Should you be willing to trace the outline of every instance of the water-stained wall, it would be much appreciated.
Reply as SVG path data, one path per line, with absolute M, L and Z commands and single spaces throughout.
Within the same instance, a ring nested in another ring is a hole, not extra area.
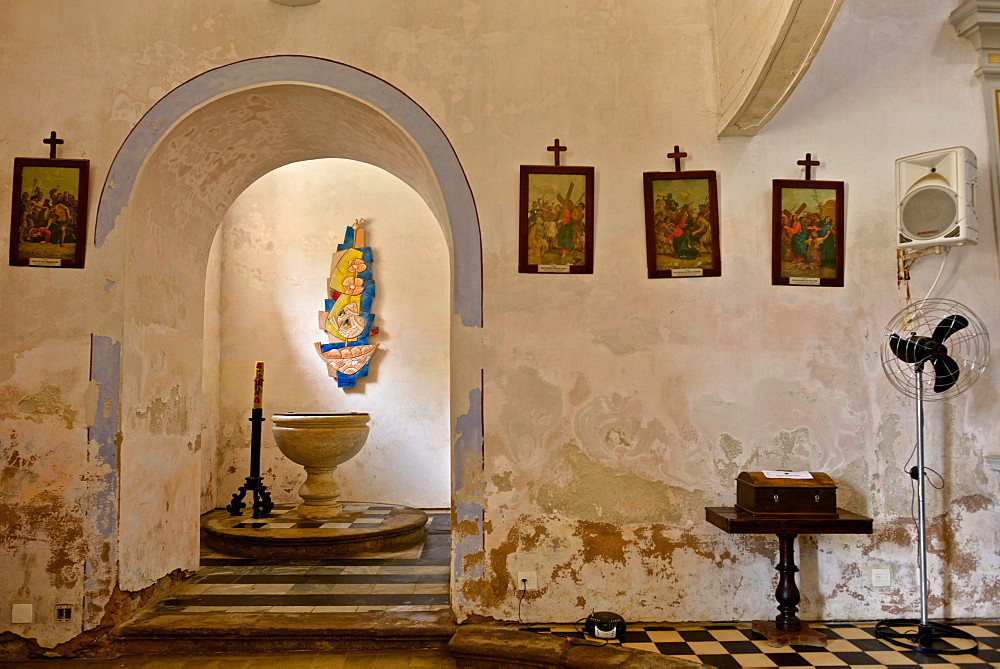
M 319 56 L 368 72 L 410 96 L 449 140 L 465 173 L 434 184 L 426 168 L 439 154 L 417 150 L 397 123 L 374 120 L 362 102 L 327 91 L 246 90 L 199 103 L 164 127 L 149 123 L 149 162 L 109 180 L 108 193 L 139 177 L 144 185 L 98 234 L 83 271 L 0 267 L 0 409 L 4 494 L 0 509 L 2 561 L 12 575 L 0 585 L 0 628 L 51 646 L 101 622 L 117 588 L 141 590 L 167 574 L 196 566 L 203 414 L 201 410 L 205 273 L 211 240 L 229 205 L 257 177 L 292 160 L 322 157 L 372 158 L 419 193 L 443 228 L 452 259 L 475 251 L 448 236 L 458 223 L 444 205 L 456 183 L 472 189 L 482 242 L 482 325 L 468 316 L 462 290 L 480 277 L 456 276 L 451 301 L 452 470 L 454 515 L 453 607 L 457 619 L 517 617 L 516 572 L 537 571 L 539 586 L 520 606 L 524 620 L 576 620 L 592 609 L 616 610 L 630 620 L 750 619 L 771 616 L 776 543 L 769 537 L 732 537 L 705 523 L 703 506 L 731 504 L 738 471 L 778 467 L 824 470 L 838 480 L 840 506 L 875 518 L 873 536 L 804 537 L 800 541 L 802 616 L 831 619 L 913 615 L 916 589 L 909 478 L 902 472 L 915 440 L 912 406 L 883 379 L 877 353 L 883 326 L 910 293 L 921 298 L 938 270 L 936 259 L 918 261 L 910 286 L 897 284 L 894 244 L 894 158 L 958 144 L 971 147 L 985 166 L 988 149 L 973 49 L 946 24 L 949 3 L 847 0 L 809 71 L 779 113 L 756 137 L 719 139 L 711 17 L 707 3 L 593 0 L 565 3 L 390 0 L 290 8 L 261 0 L 70 3 L 47 0 L 0 7 L 9 45 L 0 56 L 3 83 L 22 94 L 4 97 L 0 184 L 11 184 L 11 156 L 41 154 L 50 129 L 68 139 L 59 155 L 91 159 L 94 202 L 118 150 L 147 110 L 190 78 L 244 59 L 280 54 Z M 983 455 L 997 452 L 997 377 L 989 374 L 971 392 L 928 411 L 929 462 L 947 482 L 930 496 L 932 615 L 996 617 L 1000 584 L 997 475 L 984 467 Z M 549 276 L 517 274 L 518 164 L 548 164 L 553 137 L 569 147 L 563 163 L 596 166 L 595 267 L 593 275 Z M 676 143 L 689 153 L 686 168 L 719 172 L 722 277 L 646 279 L 641 172 L 670 169 L 666 154 Z M 770 284 L 771 178 L 799 178 L 805 152 L 821 160 L 817 178 L 846 181 L 846 279 L 844 288 L 776 287 Z M 977 199 L 982 242 L 952 253 L 937 292 L 967 303 L 999 332 L 996 237 L 988 197 Z M 51 623 L 52 606 L 70 601 L 84 614 L 72 625 Z M 10 623 L 11 603 L 35 603 L 33 624 Z M 873 589 L 869 569 L 890 567 L 892 587 Z M 367 139 L 345 147 L 334 142 L 360 123 Z M 327 147 L 327 155 L 309 155 L 304 146 Z

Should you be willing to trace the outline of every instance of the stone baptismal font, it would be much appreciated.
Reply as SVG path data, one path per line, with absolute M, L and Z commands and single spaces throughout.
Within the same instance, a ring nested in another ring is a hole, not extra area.
M 343 515 L 343 507 L 339 500 L 340 491 L 334 475 L 336 468 L 356 455 L 363 448 L 369 433 L 369 413 L 317 414 L 278 413 L 273 415 L 272 432 L 279 450 L 290 460 L 304 467 L 307 476 L 297 492 L 303 501 L 296 509 L 297 517 L 304 519 L 333 519 Z

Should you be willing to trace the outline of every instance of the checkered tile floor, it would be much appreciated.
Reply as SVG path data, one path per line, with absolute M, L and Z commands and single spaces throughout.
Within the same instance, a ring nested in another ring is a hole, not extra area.
M 189 613 L 210 612 L 303 613 L 356 612 L 385 610 L 402 611 L 448 610 L 449 606 L 450 542 L 449 511 L 425 510 L 428 515 L 428 534 L 424 543 L 410 550 L 383 554 L 371 553 L 359 557 L 289 562 L 236 557 L 202 549 L 201 566 L 197 573 L 158 604 L 154 610 Z M 349 504 L 356 516 L 351 523 L 377 524 L 393 507 L 389 505 Z M 272 512 L 271 517 L 242 523 L 281 525 L 280 516 L 295 507 L 289 506 Z
M 296 504 L 276 504 L 266 518 L 241 520 L 235 519 L 231 527 L 245 529 L 359 529 L 368 529 L 378 527 L 395 506 L 363 503 L 344 503 L 343 508 L 343 519 L 333 522 L 307 520 L 296 518 L 287 521 L 286 516 L 296 508 Z
M 933 655 L 903 650 L 875 637 L 874 624 L 827 623 L 809 623 L 812 628 L 825 634 L 829 639 L 827 647 L 800 646 L 770 647 L 763 636 L 751 630 L 749 625 L 727 624 L 696 626 L 628 625 L 623 639 L 610 641 L 626 647 L 669 655 L 719 668 L 762 667 L 855 667 L 900 669 L 920 665 L 933 665 L 935 669 L 960 668 L 1000 667 L 1000 623 L 956 625 L 980 641 L 977 654 Z M 586 637 L 575 625 L 544 626 L 532 625 L 521 629 L 564 636 L 578 643 L 603 641 Z

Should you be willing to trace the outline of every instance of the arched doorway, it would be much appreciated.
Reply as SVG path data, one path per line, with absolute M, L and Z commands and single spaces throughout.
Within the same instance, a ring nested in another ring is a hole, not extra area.
M 461 331 L 482 326 L 482 274 L 479 226 L 471 190 L 452 147 L 439 127 L 417 104 L 384 81 L 343 64 L 311 57 L 283 56 L 242 61 L 207 72 L 178 87 L 157 103 L 133 130 L 114 161 L 100 199 L 95 236 L 97 245 L 122 244 L 125 256 L 120 405 L 119 586 L 126 591 L 140 589 L 176 568 L 197 566 L 202 328 L 206 265 L 212 239 L 226 209 L 245 188 L 262 175 L 288 163 L 319 158 L 345 158 L 375 165 L 398 177 L 420 195 L 439 221 L 451 254 L 451 358 L 452 492 L 462 489 L 462 467 L 468 455 L 479 453 L 482 441 L 480 372 L 472 338 Z M 462 574 L 459 559 L 453 573 Z

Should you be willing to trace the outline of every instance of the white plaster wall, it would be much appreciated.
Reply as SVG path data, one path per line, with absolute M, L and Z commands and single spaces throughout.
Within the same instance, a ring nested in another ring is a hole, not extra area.
M 248 472 L 249 418 L 255 360 L 265 361 L 264 417 L 276 412 L 367 412 L 371 414 L 369 441 L 357 456 L 337 469 L 342 500 L 379 501 L 428 508 L 449 507 L 450 422 L 448 417 L 449 369 L 449 257 L 440 226 L 418 194 L 380 168 L 354 161 L 330 159 L 293 163 L 265 175 L 245 190 L 227 213 L 219 233 L 222 278 L 218 300 L 221 344 L 218 506 L 226 505 Z M 347 228 L 357 218 L 365 218 L 366 244 L 372 247 L 376 296 L 372 307 L 379 333 L 369 340 L 380 344 L 367 376 L 353 389 L 339 389 L 314 349 L 314 342 L 329 342 L 318 326 L 317 314 L 323 307 L 331 259 Z M 302 467 L 286 459 L 275 446 L 268 421 L 263 424 L 261 470 L 275 502 L 299 502 L 297 491 L 305 477 Z
M 876 349 L 883 324 L 904 302 L 907 287 L 897 287 L 893 247 L 893 161 L 900 156 L 963 143 L 985 161 L 988 149 L 974 51 L 945 21 L 954 4 L 926 0 L 846 1 L 813 65 L 780 113 L 754 138 L 716 139 L 718 111 L 708 3 L 584 0 L 567 3 L 384 0 L 376 3 L 323 2 L 294 10 L 265 0 L 153 3 L 35 1 L 0 5 L 7 48 L 0 53 L 0 79 L 13 94 L 0 99 L 0 209 L 9 209 L 12 156 L 45 154 L 41 140 L 54 128 L 68 140 L 59 155 L 92 160 L 93 195 L 133 125 L 166 92 L 210 68 L 272 53 L 322 56 L 370 72 L 404 91 L 426 110 L 453 143 L 475 197 L 483 236 L 485 329 L 455 333 L 464 355 L 452 357 L 452 378 L 483 378 L 485 449 L 456 463 L 456 504 L 482 509 L 482 518 L 457 516 L 455 615 L 513 619 L 517 614 L 516 571 L 536 570 L 541 588 L 521 606 L 525 620 L 575 620 L 594 608 L 618 611 L 630 620 L 749 619 L 772 616 L 774 539 L 727 536 L 704 522 L 702 506 L 732 503 L 735 474 L 772 466 L 827 470 L 840 483 L 841 506 L 875 517 L 875 536 L 816 537 L 802 541 L 802 616 L 828 619 L 912 616 L 916 603 L 908 482 L 901 469 L 914 441 L 912 409 L 882 378 Z M 81 271 L 0 267 L 0 395 L 6 500 L 0 507 L 2 566 L 25 577 L 0 583 L 0 628 L 52 645 L 100 622 L 115 585 L 130 591 L 196 562 L 203 296 L 210 235 L 183 237 L 188 220 L 207 232 L 225 213 L 197 203 L 203 190 L 235 196 L 248 184 L 227 182 L 225 164 L 215 172 L 180 177 L 161 166 L 163 193 L 130 204 L 129 220 L 148 225 L 141 249 L 128 242 L 139 231 L 117 226 Z M 935 446 L 930 462 L 949 482 L 930 499 L 932 616 L 1000 616 L 1000 545 L 996 484 L 983 467 L 983 452 L 1000 438 L 993 416 L 999 381 L 992 373 L 969 393 L 927 414 Z M 517 165 L 547 163 L 553 137 L 570 147 L 562 162 L 597 167 L 595 274 L 587 276 L 517 275 Z M 719 171 L 723 276 L 711 279 L 647 280 L 644 273 L 641 172 L 670 168 L 665 155 L 675 143 L 690 154 L 684 167 Z M 847 279 L 844 289 L 770 286 L 770 180 L 800 176 L 796 161 L 808 151 L 822 162 L 816 177 L 847 181 Z M 980 198 L 981 244 L 954 252 L 938 292 L 968 303 L 998 333 L 997 261 L 989 198 Z M 84 431 L 97 407 L 88 380 L 90 334 L 123 344 L 122 357 L 143 374 L 121 380 L 121 434 L 88 443 Z M 149 487 L 149 502 L 129 503 L 116 526 L 90 514 L 95 505 L 116 520 L 117 482 L 109 472 Z M 233 144 L 260 162 L 261 175 L 283 163 L 280 139 L 248 149 L 234 132 Z M 88 612 L 76 628 L 49 623 L 52 604 L 77 601 Z M 156 434 L 146 397 L 174 402 L 176 420 Z M 42 613 L 32 626 L 9 623 L 9 603 L 29 601 Z M 913 294 L 922 297 L 938 267 L 924 260 L 914 269 Z M 866 578 L 870 566 L 890 566 L 896 586 L 876 591 Z M 69 569 L 49 562 L 63 536 L 76 537 Z M 118 548 L 140 566 L 117 580 Z M 198 352 L 158 360 L 161 345 Z M 24 402 L 46 392 L 58 402 Z M 465 394 L 451 400 L 462 416 Z

